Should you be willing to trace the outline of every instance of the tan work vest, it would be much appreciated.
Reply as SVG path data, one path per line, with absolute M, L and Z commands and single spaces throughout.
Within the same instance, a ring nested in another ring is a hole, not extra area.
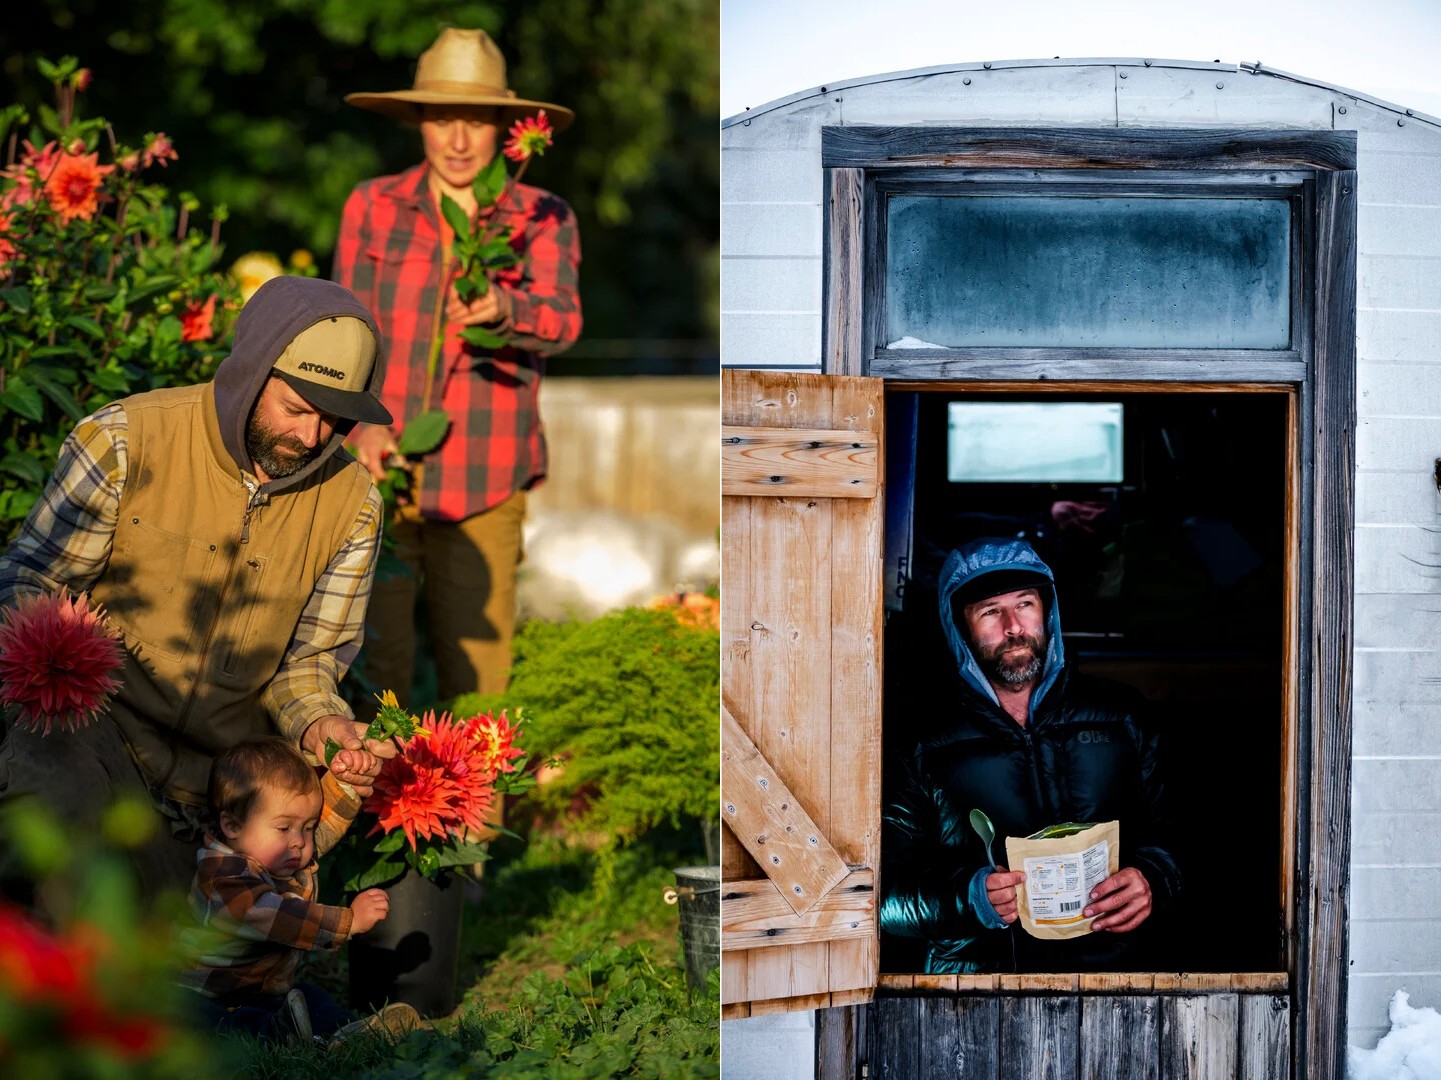
M 204 804 L 210 764 L 218 752 L 243 739 L 276 734 L 275 726 L 260 704 L 260 694 L 278 669 L 312 589 L 353 528 L 372 482 L 359 464 L 332 457 L 299 486 L 252 502 L 241 472 L 222 442 L 211 385 L 155 390 L 123 400 L 128 426 L 129 463 L 109 565 L 92 592 L 122 632 L 128 655 L 112 713 L 148 781 L 182 801 Z

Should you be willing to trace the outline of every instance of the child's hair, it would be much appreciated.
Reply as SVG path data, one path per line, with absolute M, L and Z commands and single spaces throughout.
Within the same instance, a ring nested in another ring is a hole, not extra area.
M 258 794 L 264 789 L 276 789 L 297 795 L 320 790 L 320 783 L 315 771 L 288 741 L 279 737 L 268 737 L 238 743 L 218 756 L 212 766 L 208 788 L 208 804 L 213 827 L 221 828 L 221 814 L 229 814 L 235 821 L 243 823 L 252 809 Z

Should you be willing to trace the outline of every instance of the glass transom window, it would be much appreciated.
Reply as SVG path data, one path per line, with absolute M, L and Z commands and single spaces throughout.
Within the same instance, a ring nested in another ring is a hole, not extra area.
M 932 195 L 892 195 L 887 204 L 885 348 L 1056 347 L 1171 348 L 1280 350 L 1291 346 L 1291 206 L 1282 198 Z

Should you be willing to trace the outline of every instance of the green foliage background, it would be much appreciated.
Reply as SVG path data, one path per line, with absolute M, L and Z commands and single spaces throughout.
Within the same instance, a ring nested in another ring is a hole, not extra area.
M 587 334 L 571 354 L 580 370 L 712 370 L 718 333 L 718 0 L 312 0 L 128 0 L 19 0 L 8 12 L 0 44 L 0 100 L 37 106 L 49 90 L 33 76 L 35 55 L 76 55 L 94 72 L 88 107 L 125 131 L 165 130 L 182 152 L 165 179 L 173 188 L 194 191 L 204 204 L 227 203 L 232 215 L 224 234 L 229 259 L 249 250 L 311 249 L 327 271 L 344 199 L 357 181 L 409 167 L 422 159 L 417 131 L 342 103 L 345 93 L 408 87 L 418 55 L 445 25 L 480 27 L 493 34 L 510 62 L 510 85 L 524 95 L 571 106 L 579 118 L 527 178 L 566 197 L 579 215 L 584 254 L 581 283 Z M 622 363 L 596 366 L 594 359 L 621 352 Z

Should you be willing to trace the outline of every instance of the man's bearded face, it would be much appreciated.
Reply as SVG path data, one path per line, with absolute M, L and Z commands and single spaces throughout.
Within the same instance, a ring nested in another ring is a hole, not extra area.
M 1043 631 L 1035 635 L 1022 635 L 985 647 L 976 648 L 977 660 L 983 671 L 992 681 L 1005 683 L 1010 686 L 1024 686 L 1039 677 L 1043 668 L 1047 644 L 1046 636 Z
M 1044 604 L 1039 590 L 1029 587 L 966 605 L 962 612 L 967 638 L 983 672 L 992 683 L 1021 688 L 1039 678 L 1044 665 L 1048 641 L 1045 628 Z
M 246 446 L 252 462 L 257 465 L 272 479 L 286 477 L 300 470 L 318 455 L 324 444 L 319 442 L 313 447 L 306 447 L 301 440 L 291 435 L 283 435 L 271 428 L 257 410 L 252 416 L 247 427 Z

